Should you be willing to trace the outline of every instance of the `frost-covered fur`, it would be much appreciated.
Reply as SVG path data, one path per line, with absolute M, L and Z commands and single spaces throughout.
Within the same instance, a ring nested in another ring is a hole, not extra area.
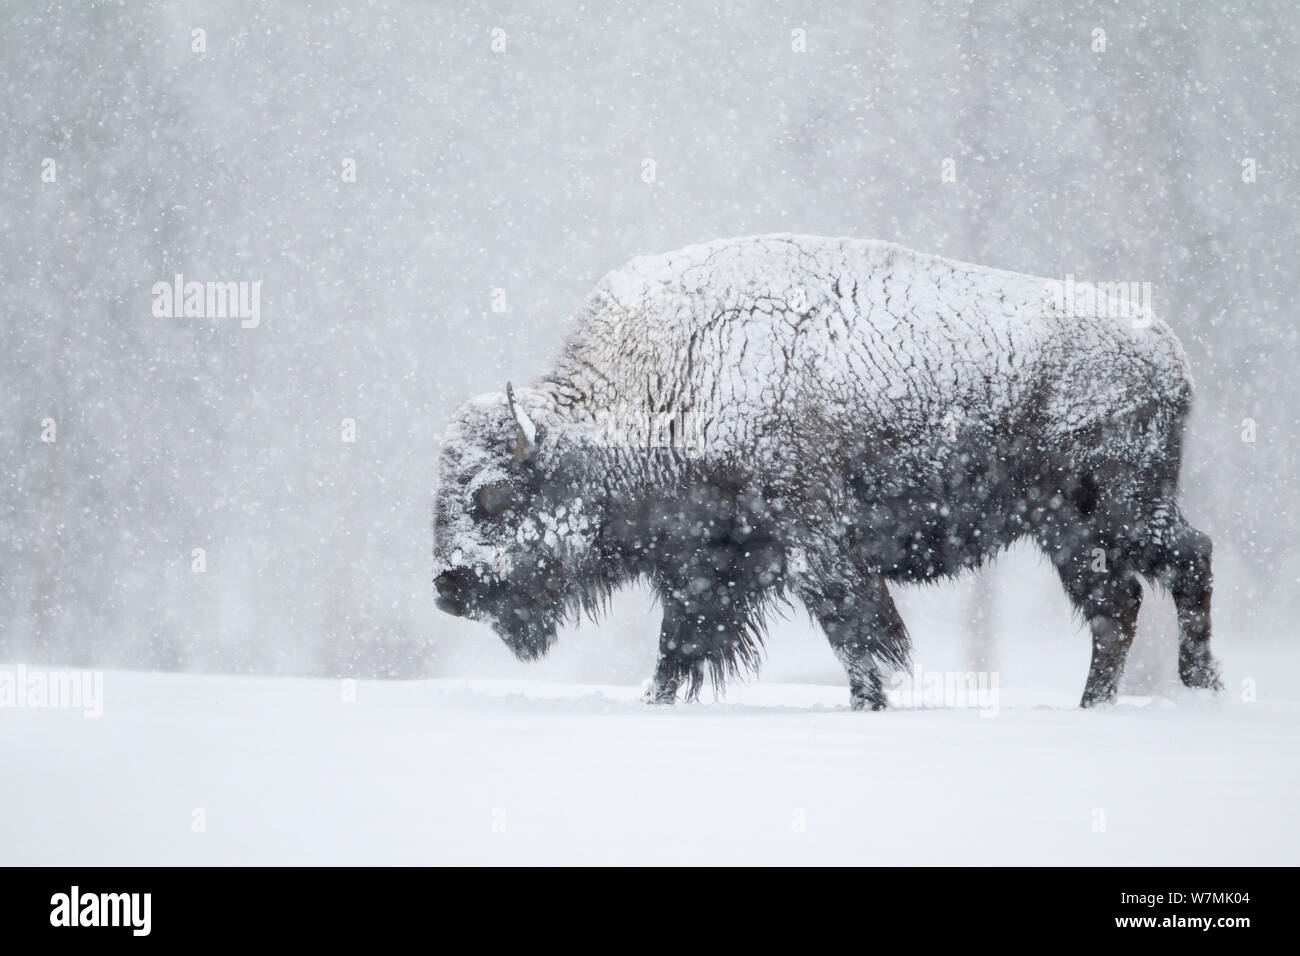
M 665 611 L 651 700 L 697 695 L 706 670 L 716 684 L 759 663 L 765 613 L 773 600 L 798 599 L 820 623 L 848 673 L 854 707 L 883 707 L 882 669 L 906 665 L 910 644 L 885 583 L 935 580 L 975 566 L 1020 536 L 1032 536 L 1050 557 L 1074 605 L 1090 623 L 1094 649 L 1083 705 L 1113 700 L 1136 620 L 1143 576 L 1170 587 L 1181 620 L 1180 675 L 1188 686 L 1218 686 L 1209 646 L 1210 542 L 1182 519 L 1176 500 L 1181 433 L 1191 394 L 1188 362 L 1166 323 L 1134 314 L 1074 315 L 1056 308 L 1046 280 L 937 258 L 882 242 L 775 235 L 718 241 L 632 262 L 602 279 L 578 312 L 558 359 L 510 401 L 501 393 L 480 396 L 459 409 L 443 440 L 435 517 L 435 576 L 443 609 L 490 622 L 521 658 L 541 655 L 567 613 L 598 610 L 611 590 L 638 576 L 650 582 Z M 691 440 L 658 447 L 620 442 L 608 422 L 664 416 L 691 423 Z

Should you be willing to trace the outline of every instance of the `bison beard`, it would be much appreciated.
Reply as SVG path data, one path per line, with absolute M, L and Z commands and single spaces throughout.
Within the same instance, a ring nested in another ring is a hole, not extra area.
M 1169 588 L 1179 612 L 1179 676 L 1188 687 L 1220 686 L 1210 650 L 1210 541 L 1183 519 L 1175 497 L 1191 381 L 1181 348 L 1163 321 L 1127 314 L 1074 315 L 1053 308 L 1046 281 L 930 257 L 884 243 L 800 236 L 769 236 L 716 242 L 634 262 L 602 280 L 579 313 L 558 362 L 526 388 L 478 397 L 458 410 L 443 442 L 435 514 L 435 576 L 440 608 L 491 623 L 521 659 L 544 654 L 566 615 L 599 612 L 613 590 L 634 579 L 648 580 L 663 609 L 658 662 L 647 699 L 662 703 L 698 696 L 707 673 L 715 686 L 760 664 L 766 615 L 774 602 L 799 601 L 819 623 L 847 673 L 855 710 L 885 706 L 882 670 L 908 666 L 910 642 L 886 584 L 933 581 L 973 568 L 1019 537 L 1031 537 L 1049 557 L 1092 634 L 1093 655 L 1082 704 L 1113 701 L 1133 635 L 1145 578 Z M 692 415 L 703 449 L 647 442 L 645 429 L 631 442 L 601 426 L 613 409 L 650 417 Z

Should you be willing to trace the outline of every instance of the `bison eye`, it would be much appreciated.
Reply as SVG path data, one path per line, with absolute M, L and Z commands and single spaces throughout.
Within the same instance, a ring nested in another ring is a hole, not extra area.
M 506 484 L 497 484 L 482 487 L 475 494 L 475 502 L 481 510 L 491 516 L 499 515 L 507 509 L 512 502 L 512 494 L 510 486 Z

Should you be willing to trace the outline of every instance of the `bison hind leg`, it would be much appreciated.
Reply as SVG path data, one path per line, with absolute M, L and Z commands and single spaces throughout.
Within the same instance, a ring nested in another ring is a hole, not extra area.
M 1211 652 L 1212 543 L 1210 537 L 1190 525 L 1181 514 L 1176 504 L 1171 503 L 1159 509 L 1146 524 L 1146 539 L 1138 552 L 1142 572 L 1153 582 L 1166 588 L 1173 599 L 1178 616 L 1179 638 L 1179 677 L 1186 687 L 1222 690 L 1219 666 Z
M 1142 588 L 1125 543 L 1105 529 L 1110 526 L 1068 512 L 1040 529 L 1039 545 L 1051 561 L 1072 604 L 1088 625 L 1092 640 L 1092 656 L 1081 704 L 1085 708 L 1113 702 L 1136 631 L 1137 618 L 1142 599 Z

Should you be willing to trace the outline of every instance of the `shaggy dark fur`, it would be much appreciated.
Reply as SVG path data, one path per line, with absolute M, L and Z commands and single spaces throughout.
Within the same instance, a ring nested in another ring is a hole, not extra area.
M 924 458 L 945 463 L 916 482 L 884 443 L 857 454 L 858 466 L 845 476 L 843 496 L 817 494 L 817 485 L 755 483 L 740 460 L 712 468 L 666 449 L 625 449 L 561 442 L 546 473 L 531 461 L 511 465 L 510 508 L 480 521 L 509 523 L 585 495 L 594 520 L 590 550 L 565 562 L 544 558 L 493 584 L 448 572 L 437 579 L 444 609 L 493 621 L 520 657 L 538 657 L 551 645 L 557 623 L 574 611 L 597 615 L 614 589 L 640 577 L 649 581 L 664 610 L 652 700 L 698 697 L 706 672 L 719 689 L 730 678 L 758 668 L 766 615 L 774 602 L 800 601 L 819 622 L 849 676 L 854 708 L 880 709 L 885 703 L 881 668 L 908 667 L 910 640 L 884 583 L 934 581 L 974 568 L 1020 537 L 1032 537 L 1051 559 L 1073 604 L 1093 628 L 1094 650 L 1083 706 L 1112 700 L 1134 630 L 1142 592 L 1135 573 L 1171 590 L 1181 624 L 1180 676 L 1189 687 L 1219 686 L 1209 649 L 1210 541 L 1186 523 L 1173 502 L 1182 409 L 1173 410 L 1178 420 L 1160 467 L 1141 474 L 1101 460 L 1092 471 L 1077 471 L 1086 449 L 1034 449 L 1008 427 L 1003 438 L 984 429 L 958 433 L 956 442 L 935 444 Z M 1091 441 L 1104 448 L 1110 437 L 1099 433 Z M 502 438 L 501 457 L 509 455 L 509 436 Z

